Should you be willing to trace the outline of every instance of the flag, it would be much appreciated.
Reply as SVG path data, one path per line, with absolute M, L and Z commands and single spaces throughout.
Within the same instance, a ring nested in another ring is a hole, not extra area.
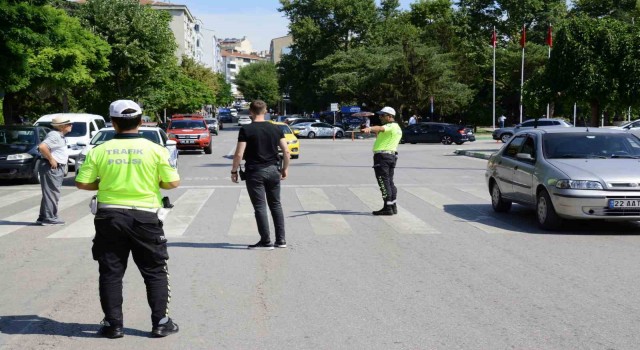
M 522 34 L 520 40 L 520 44 L 521 48 L 525 48 L 526 42 L 526 30 L 524 24 L 523 25 L 522 30 Z
M 552 34 L 552 26 L 549 26 L 548 31 L 545 42 L 549 47 L 552 47 L 553 43 Z
M 494 48 L 496 47 L 497 36 L 496 35 L 495 27 L 494 27 L 492 35 L 491 43 Z

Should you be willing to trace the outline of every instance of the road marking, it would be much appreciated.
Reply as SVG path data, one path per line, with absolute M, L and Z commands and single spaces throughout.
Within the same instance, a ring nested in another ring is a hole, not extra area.
M 2 198 L 4 203 L 0 203 L 0 208 L 13 205 L 17 202 L 18 202 L 24 199 L 37 196 L 41 196 L 41 192 L 33 191 L 19 191 L 17 192 L 8 194 L 7 196 Z
M 469 203 L 459 203 L 444 195 L 425 187 L 421 187 L 419 188 L 413 188 L 410 193 L 424 201 L 444 211 L 445 205 L 466 205 Z M 481 213 L 469 207 L 470 210 L 476 212 L 477 216 L 472 220 L 468 220 L 460 219 L 460 221 L 464 222 L 486 233 L 497 234 L 507 234 L 512 233 L 512 231 L 499 228 L 495 226 L 495 222 L 496 220 Z M 489 224 L 490 221 L 494 224 Z M 456 217 L 452 214 L 448 214 L 450 215 Z M 486 223 L 480 221 L 482 221 L 488 222 Z M 502 221 L 501 224 L 505 224 Z
M 383 220 L 392 228 L 397 232 L 401 234 L 439 234 L 439 231 L 398 205 L 398 214 L 391 216 L 379 216 L 377 217 Z M 372 210 L 379 210 L 382 203 L 381 196 L 378 188 L 361 188 L 353 187 L 348 189 L 353 193 Z
M 175 206 L 168 215 L 163 225 L 165 236 L 170 237 L 182 236 L 196 216 L 213 193 L 215 189 L 210 189 L 208 190 L 188 190 L 179 197 L 175 202 Z
M 26 225 L 35 224 L 35 220 L 39 217 L 39 205 L 25 211 L 5 218 L 0 219 L 0 237 L 21 229 Z M 87 201 L 87 206 L 85 209 L 89 212 L 88 204 L 88 199 L 94 195 L 94 191 L 76 191 L 61 198 L 59 204 L 58 211 L 61 212 L 83 201 Z
M 307 211 L 306 216 L 315 234 L 322 235 L 328 235 L 351 234 L 353 233 L 350 226 L 346 221 L 343 215 L 336 211 L 336 207 L 331 203 L 324 191 L 319 188 L 297 188 L 295 192 L 304 210 Z
M 95 236 L 94 215 L 90 213 L 84 216 L 74 223 L 65 225 L 63 229 L 47 237 L 48 238 L 84 238 L 91 237 Z
M 457 187 L 458 190 L 465 192 L 481 199 L 485 201 L 490 201 L 491 196 L 487 188 L 486 187 L 481 189 L 477 188 L 471 188 Z
M 258 230 L 253 207 L 246 189 L 242 189 L 239 196 L 228 233 L 229 236 L 255 236 L 258 234 Z M 270 228 L 271 226 L 271 219 L 270 221 Z

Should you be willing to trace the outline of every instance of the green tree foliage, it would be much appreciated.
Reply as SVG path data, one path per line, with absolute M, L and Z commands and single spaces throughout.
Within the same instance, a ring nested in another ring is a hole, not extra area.
M 183 71 L 188 77 L 204 84 L 209 91 L 214 96 L 212 100 L 206 102 L 209 104 L 221 106 L 230 104 L 233 100 L 230 84 L 226 83 L 223 74 L 213 72 L 210 68 L 198 63 L 194 60 L 185 56 L 182 57 L 181 67 Z
M 69 96 L 74 89 L 85 88 L 107 74 L 106 68 L 108 63 L 107 57 L 110 51 L 108 44 L 82 27 L 77 19 L 69 17 L 65 12 L 46 4 L 46 1 L 5 1 L 0 2 L 0 38 L 0 59 L 3 63 L 3 67 L 0 71 L 0 90 L 4 91 L 3 108 L 7 123 L 15 122 L 18 116 L 32 118 L 42 113 L 68 109 Z
M 250 100 L 260 99 L 265 101 L 270 106 L 275 106 L 281 98 L 278 86 L 278 77 L 275 65 L 269 62 L 258 62 L 241 68 L 236 78 L 236 83 L 240 92 L 242 92 L 245 99 Z

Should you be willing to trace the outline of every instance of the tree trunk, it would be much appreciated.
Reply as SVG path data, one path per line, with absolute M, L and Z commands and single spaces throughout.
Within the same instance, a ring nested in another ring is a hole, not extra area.
M 599 101 L 595 100 L 592 100 L 590 104 L 591 108 L 591 117 L 590 122 L 588 126 L 596 127 L 600 124 L 598 123 L 599 119 L 600 111 Z

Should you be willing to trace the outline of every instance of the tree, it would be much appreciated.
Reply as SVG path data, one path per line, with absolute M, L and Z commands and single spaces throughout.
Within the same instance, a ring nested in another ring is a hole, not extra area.
M 281 97 L 278 86 L 278 74 L 275 65 L 269 62 L 258 62 L 241 68 L 235 80 L 239 90 L 241 91 L 245 99 L 250 100 L 260 99 L 265 101 L 270 106 L 274 106 L 280 101 Z
M 4 91 L 3 108 L 6 123 L 16 122 L 18 116 L 40 115 L 42 105 L 56 110 L 68 110 L 68 97 L 74 88 L 86 87 L 108 74 L 106 70 L 108 62 L 107 57 L 110 51 L 108 44 L 83 28 L 78 20 L 70 17 L 63 11 L 47 5 L 45 1 L 11 1 L 5 0 L 0 3 L 0 38 L 0 59 L 3 63 L 3 68 L 0 72 L 0 90 Z

